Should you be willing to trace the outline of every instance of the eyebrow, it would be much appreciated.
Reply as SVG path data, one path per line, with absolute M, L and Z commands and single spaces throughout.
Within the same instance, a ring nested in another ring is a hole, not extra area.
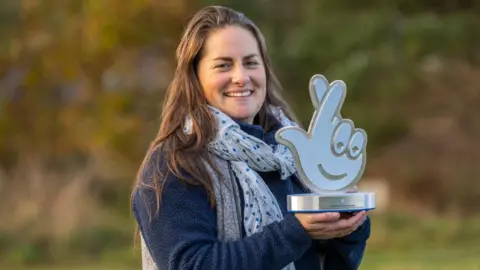
M 232 61 L 232 57 L 219 56 L 221 57 L 217 57 L 212 60 L 215 60 Z M 243 58 L 243 59 L 247 59 L 252 58 L 260 55 L 257 54 L 255 53 L 252 54 L 250 54 L 244 57 Z

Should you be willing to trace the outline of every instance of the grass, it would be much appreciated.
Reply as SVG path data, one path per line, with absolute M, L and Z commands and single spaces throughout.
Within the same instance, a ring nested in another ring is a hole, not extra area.
M 366 253 L 362 265 L 359 269 L 378 270 L 428 270 L 432 269 L 439 270 L 454 270 L 458 269 L 467 270 L 480 270 L 480 246 L 464 246 L 462 247 L 456 247 L 452 249 L 446 248 L 417 249 L 413 248 L 408 250 L 397 250 L 393 249 L 382 251 L 372 251 Z
M 480 230 L 480 217 L 473 217 L 463 220 L 451 217 L 433 218 L 421 218 L 398 213 L 382 217 L 372 217 L 372 234 L 362 265 L 360 269 L 377 270 L 434 270 L 460 269 L 465 270 L 480 270 Z
M 381 217 L 372 217 L 372 234 L 360 269 L 373 270 L 448 270 L 452 269 L 473 270 L 480 270 L 480 218 L 470 218 L 466 220 L 460 220 L 453 218 L 440 218 L 420 219 L 407 215 L 397 214 Z M 74 241 L 76 248 L 63 258 L 54 257 L 56 263 L 45 261 L 27 263 L 19 259 L 10 260 L 10 264 L 6 264 L 0 256 L 0 269 L 31 270 L 87 270 L 108 270 L 112 269 L 120 270 L 141 269 L 140 254 L 134 251 L 129 243 L 131 232 L 127 229 L 124 236 L 119 231 L 117 236 L 108 234 L 104 231 L 97 233 L 88 232 L 78 236 L 84 241 Z M 14 259 L 31 256 L 29 252 L 19 257 L 22 253 L 11 253 Z
M 382 251 L 367 251 L 362 264 L 360 270 L 436 270 L 455 270 L 459 269 L 466 270 L 480 270 L 480 246 L 466 246 L 462 247 L 457 247 L 453 249 L 444 248 L 428 249 L 422 249 L 396 250 L 394 249 Z M 129 270 L 140 269 L 140 262 L 138 261 L 134 264 L 125 265 L 120 262 L 116 263 L 113 260 L 109 262 L 103 262 L 83 264 L 75 267 L 71 265 L 60 265 L 53 267 L 52 266 L 19 268 L 18 270 L 75 270 Z
M 444 270 L 454 270 L 458 269 L 467 270 L 480 270 L 480 245 L 468 245 L 449 248 L 444 247 L 425 249 L 420 248 L 400 249 L 396 249 L 374 250 L 368 249 L 363 260 L 360 270 Z M 118 252 L 111 252 L 111 255 L 105 257 L 100 261 L 80 264 L 76 266 L 70 264 L 51 266 L 47 266 L 16 268 L 6 268 L 4 269 L 33 270 L 112 270 L 129 270 L 140 269 L 140 261 L 134 258 L 131 252 Z

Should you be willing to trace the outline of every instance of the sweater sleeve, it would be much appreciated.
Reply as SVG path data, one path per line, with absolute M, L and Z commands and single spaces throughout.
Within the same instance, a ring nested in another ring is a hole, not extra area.
M 216 228 L 216 215 L 209 202 L 205 188 L 184 183 L 170 174 L 165 180 L 159 209 L 156 214 L 156 197 L 154 191 L 142 188 L 135 191 L 132 206 L 140 231 L 151 254 L 159 269 L 246 269 L 250 270 L 261 269 L 280 269 L 300 257 L 313 244 L 311 239 L 294 216 L 290 215 L 285 216 L 284 220 L 270 224 L 261 232 L 245 238 L 227 242 L 222 242 L 217 239 Z
M 370 235 L 370 219 L 368 216 L 363 225 L 350 235 L 340 238 L 331 239 L 326 241 L 321 241 L 320 243 L 321 252 L 325 254 L 324 269 L 327 270 L 342 269 L 349 270 L 358 269 L 362 261 L 366 246 L 366 242 Z

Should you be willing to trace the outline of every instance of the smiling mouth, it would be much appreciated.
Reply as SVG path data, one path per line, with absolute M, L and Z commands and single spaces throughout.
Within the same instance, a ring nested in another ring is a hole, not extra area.
M 321 173 L 330 180 L 340 180 L 346 177 L 347 175 L 348 174 L 344 173 L 340 175 L 333 175 L 329 173 L 323 168 L 322 164 L 319 164 L 318 167 Z
M 253 91 L 246 90 L 248 91 L 236 92 L 224 93 L 224 96 L 229 97 L 248 97 L 252 95 Z

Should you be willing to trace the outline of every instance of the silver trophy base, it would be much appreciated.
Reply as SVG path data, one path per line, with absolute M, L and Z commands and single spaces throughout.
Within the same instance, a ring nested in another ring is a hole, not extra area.
M 305 194 L 293 194 L 287 196 L 287 208 L 288 212 L 352 212 L 375 209 L 375 194 L 370 192 L 358 192 L 356 193 L 347 193 L 317 194 L 313 193 Z

